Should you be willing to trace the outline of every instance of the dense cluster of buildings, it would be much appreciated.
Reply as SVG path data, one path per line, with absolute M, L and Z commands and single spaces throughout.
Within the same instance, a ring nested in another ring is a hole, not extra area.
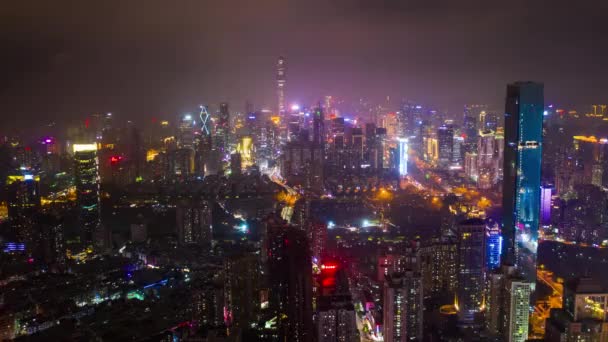
M 280 57 L 276 66 L 277 110 L 259 109 L 248 103 L 241 112 L 223 101 L 214 112 L 209 105 L 169 119 L 150 118 L 145 124 L 119 123 L 114 114 L 92 115 L 79 125 L 35 140 L 7 136 L 0 145 L 0 178 L 4 183 L 1 196 L 0 340 L 36 335 L 46 339 L 188 339 L 210 341 L 421 341 L 431 338 L 454 341 L 476 338 L 521 342 L 544 335 L 551 340 L 601 341 L 608 334 L 606 289 L 597 279 L 567 279 L 560 302 L 547 300 L 537 279 L 539 242 L 544 239 L 601 249 L 608 246 L 608 139 L 585 129 L 577 120 L 607 121 L 603 112 L 585 116 L 544 105 L 543 84 L 522 81 L 508 86 L 504 114 L 483 105 L 466 105 L 462 117 L 449 117 L 446 112 L 408 101 L 372 105 L 362 100 L 352 106 L 329 96 L 313 105 L 287 104 L 287 59 Z M 149 329 L 127 328 L 131 320 Z M 502 206 L 502 215 L 493 213 Z

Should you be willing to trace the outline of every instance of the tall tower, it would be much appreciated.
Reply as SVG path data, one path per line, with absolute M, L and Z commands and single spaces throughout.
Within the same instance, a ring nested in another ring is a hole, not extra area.
M 286 112 L 285 102 L 284 91 L 286 80 L 286 61 L 284 57 L 280 56 L 277 63 L 277 88 L 278 112 L 280 116 L 283 116 Z
M 544 108 L 543 85 L 538 83 L 528 82 L 518 82 L 507 86 L 507 92 L 505 118 L 504 164 L 503 199 L 503 232 L 505 241 L 503 256 L 506 263 L 518 266 L 527 280 L 534 282 L 536 278 L 536 257 L 539 222 L 540 206 L 542 138 L 543 112 Z
M 422 282 L 420 274 L 411 270 L 407 270 L 402 273 L 387 274 L 383 289 L 384 295 L 384 337 L 385 341 L 403 342 L 415 340 L 422 341 L 423 317 L 423 301 Z
M 220 103 L 218 122 L 215 127 L 216 131 L 216 136 L 217 138 L 216 145 L 221 152 L 224 152 L 227 148 L 228 143 L 229 139 L 228 138 L 230 131 L 230 119 L 228 103 Z
M 39 212 L 41 203 L 39 187 L 40 177 L 29 174 L 21 175 L 9 175 L 6 180 L 6 187 L 8 198 L 8 213 L 9 221 L 20 243 L 24 243 L 29 251 L 35 250 L 34 244 L 35 240 L 34 228 L 35 222 L 35 215 Z
M 100 223 L 100 192 L 97 151 L 97 145 L 93 143 L 91 144 L 74 144 L 73 147 L 75 166 L 75 179 L 77 203 L 79 210 L 79 223 L 82 228 L 82 242 L 85 248 L 93 245 L 93 236 Z
M 262 258 L 267 258 L 268 277 L 270 288 L 270 310 L 279 317 L 286 317 L 280 319 L 278 334 L 281 341 L 310 342 L 313 338 L 312 313 L 312 273 L 311 256 L 307 237 L 305 232 L 294 227 L 289 226 L 283 221 L 272 219 L 266 224 L 265 250 Z
M 484 296 L 486 257 L 486 227 L 483 220 L 473 218 L 460 223 L 457 227 L 457 239 L 458 247 L 457 267 L 458 271 L 457 278 L 458 287 L 457 294 L 459 317 L 460 322 L 467 325 L 476 323 L 475 316 L 484 310 Z

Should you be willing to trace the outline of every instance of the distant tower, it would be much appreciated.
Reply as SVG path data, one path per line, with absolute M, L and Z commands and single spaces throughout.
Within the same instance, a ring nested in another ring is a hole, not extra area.
M 285 104 L 285 100 L 284 91 L 286 80 L 286 62 L 285 58 L 281 56 L 278 60 L 277 65 L 277 89 L 278 109 L 279 115 L 284 115 L 286 111 Z
M 229 139 L 230 127 L 230 119 L 228 103 L 220 103 L 219 115 L 217 124 L 215 125 L 216 137 L 216 145 L 218 149 L 222 152 L 226 150 L 228 143 Z
M 201 121 L 201 132 L 204 137 L 209 137 L 211 134 L 211 123 L 210 116 L 209 114 L 206 106 L 200 105 L 200 110 L 199 117 Z

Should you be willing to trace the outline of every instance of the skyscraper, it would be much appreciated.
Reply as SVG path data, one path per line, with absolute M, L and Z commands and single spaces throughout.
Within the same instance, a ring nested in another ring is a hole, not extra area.
M 457 277 L 458 281 L 457 298 L 459 316 L 459 320 L 464 324 L 474 324 L 476 314 L 483 310 L 485 278 L 486 258 L 485 240 L 486 234 L 486 226 L 483 220 L 479 219 L 470 219 L 458 224 L 457 229 L 458 252 L 457 263 L 458 272 Z
M 402 273 L 387 274 L 384 286 L 384 303 L 383 308 L 384 320 L 384 341 L 390 342 L 422 341 L 423 315 L 423 304 L 422 279 L 419 273 L 411 270 L 408 270 Z
M 532 283 L 527 281 L 520 276 L 515 266 L 504 265 L 499 269 L 495 269 L 489 277 L 489 290 L 487 304 L 487 312 L 486 321 L 488 332 L 505 341 L 512 342 L 523 342 L 527 340 L 528 334 L 530 300 L 530 296 L 532 288 Z
M 100 223 L 100 194 L 97 150 L 97 145 L 93 143 L 91 144 L 74 144 L 73 147 L 75 166 L 75 180 L 77 199 L 77 203 L 79 210 L 79 223 L 82 230 L 81 241 L 85 247 L 92 246 L 93 242 L 93 235 Z
M 319 145 L 323 146 L 325 142 L 325 123 L 324 114 L 323 110 L 320 105 L 314 110 L 313 125 L 313 142 L 315 145 Z
M 408 157 L 409 143 L 408 139 L 404 138 L 401 138 L 397 141 L 399 141 L 399 167 L 398 165 L 399 171 L 399 175 L 402 176 L 406 176 L 408 172 L 407 164 L 408 162 Z
M 194 145 L 194 141 L 195 125 L 196 122 L 192 114 L 184 114 L 180 119 L 178 128 L 179 132 L 178 141 L 180 149 L 181 148 L 193 149 Z
M 452 160 L 453 154 L 454 131 L 451 125 L 443 125 L 438 128 L 437 132 L 438 148 L 439 156 L 438 161 L 440 165 L 444 166 L 448 166 Z
M 487 254 L 486 259 L 488 272 L 500 266 L 502 245 L 502 239 L 500 227 L 497 224 L 492 226 L 488 226 L 486 232 L 486 238 Z
M 278 114 L 282 117 L 286 113 L 285 100 L 284 90 L 286 82 L 286 61 L 284 57 L 280 56 L 277 63 L 277 73 L 276 77 L 277 83 L 277 93 L 278 107 L 277 105 Z
M 216 134 L 216 148 L 221 152 L 225 152 L 228 146 L 230 130 L 230 117 L 228 103 L 220 103 L 218 122 L 215 126 Z
M 39 185 L 40 177 L 29 174 L 24 174 L 20 175 L 9 175 L 6 181 L 8 200 L 8 216 L 11 227 L 17 238 L 20 242 L 25 244 L 28 251 L 32 251 L 34 247 L 35 234 L 34 229 L 34 217 L 40 208 L 40 198 Z
M 270 309 L 279 318 L 279 336 L 281 341 L 310 342 L 313 338 L 312 313 L 312 270 L 311 259 L 306 232 L 287 225 L 284 221 L 276 220 L 267 224 L 265 242 L 270 290 Z
M 540 206 L 541 168 L 541 147 L 544 104 L 542 84 L 530 82 L 518 82 L 508 85 L 505 112 L 504 178 L 503 185 L 503 236 L 505 240 L 503 256 L 507 264 L 516 264 L 521 270 L 525 278 L 534 281 L 536 277 L 536 254 L 538 234 Z

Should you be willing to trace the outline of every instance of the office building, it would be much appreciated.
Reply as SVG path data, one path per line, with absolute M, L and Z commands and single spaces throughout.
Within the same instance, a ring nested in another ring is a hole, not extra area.
M 183 114 L 180 118 L 178 129 L 178 147 L 186 149 L 193 149 L 195 141 L 195 134 L 196 120 L 192 114 Z
M 452 160 L 453 154 L 454 133 L 453 128 L 449 125 L 441 125 L 437 130 L 438 152 L 438 161 L 439 165 L 445 166 L 449 166 Z
M 480 189 L 489 189 L 497 183 L 499 178 L 498 173 L 499 163 L 497 142 L 495 132 L 488 130 L 479 132 L 477 148 L 477 169 L 478 175 L 477 184 Z
M 97 151 L 97 145 L 93 143 L 91 144 L 74 144 L 73 149 L 75 166 L 74 167 L 75 174 L 76 196 L 79 213 L 79 222 L 81 229 L 81 241 L 85 247 L 93 246 L 94 234 L 98 228 L 100 223 L 100 192 Z
M 541 146 L 544 104 L 542 84 L 530 82 L 519 82 L 508 85 L 505 113 L 504 150 L 503 209 L 503 228 L 504 248 L 503 257 L 508 264 L 514 264 L 520 268 L 525 278 L 531 281 L 535 281 L 536 275 L 536 256 L 540 209 L 541 172 L 542 144 Z
M 384 341 L 390 342 L 421 341 L 423 328 L 423 299 L 422 282 L 420 274 L 411 270 L 400 273 L 388 274 L 385 279 L 383 294 L 383 331 Z
M 29 174 L 20 174 L 16 175 L 9 175 L 6 180 L 7 199 L 8 209 L 8 217 L 12 232 L 19 242 L 25 244 L 28 251 L 33 251 L 35 242 L 37 241 L 35 229 L 35 215 L 39 212 L 41 203 L 39 185 L 40 177 Z
M 220 103 L 218 119 L 215 125 L 215 147 L 222 153 L 228 152 L 227 151 L 230 140 L 230 117 L 228 103 Z
M 486 260 L 486 226 L 483 220 L 474 218 L 476 219 L 469 219 L 457 225 L 457 238 L 458 248 L 457 267 L 458 271 L 457 276 L 458 283 L 457 298 L 459 321 L 464 325 L 471 325 L 475 323 L 477 314 L 483 310 L 485 280 Z
M 325 123 L 324 112 L 320 105 L 314 109 L 313 114 L 313 143 L 316 145 L 324 146 L 326 138 L 325 127 Z

